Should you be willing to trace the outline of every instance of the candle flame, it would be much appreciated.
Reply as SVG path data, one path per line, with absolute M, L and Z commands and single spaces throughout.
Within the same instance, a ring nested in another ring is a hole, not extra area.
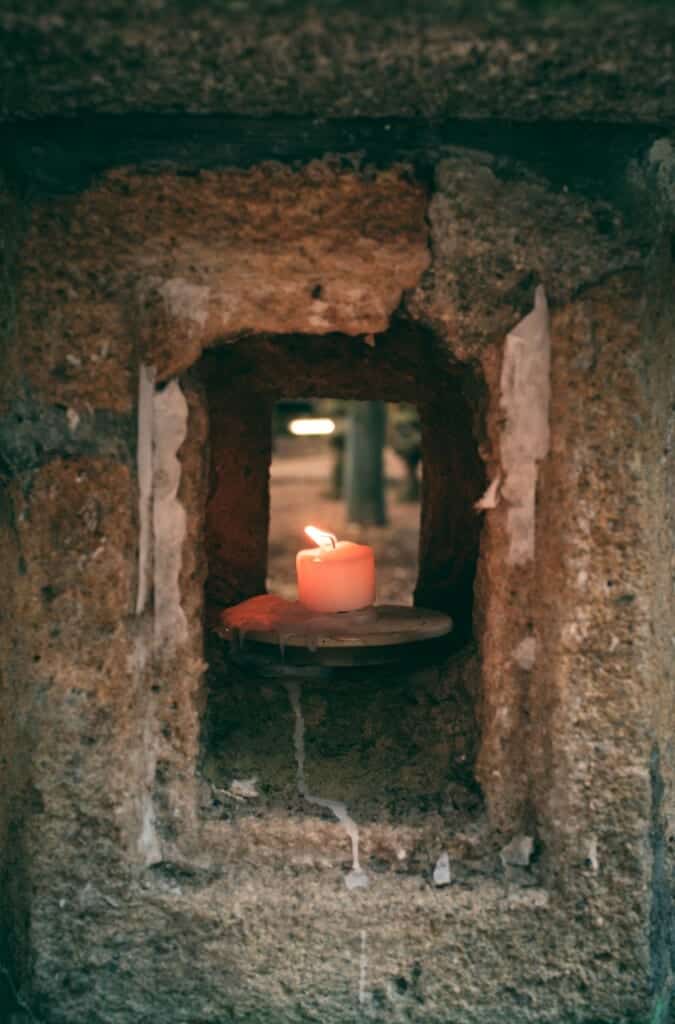
M 319 546 L 324 547 L 335 548 L 337 544 L 337 537 L 331 533 L 323 531 L 312 525 L 305 527 L 305 533 Z

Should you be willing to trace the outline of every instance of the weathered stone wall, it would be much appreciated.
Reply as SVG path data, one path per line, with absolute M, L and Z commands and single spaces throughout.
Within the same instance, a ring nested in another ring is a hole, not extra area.
M 6 782 L 0 794 L 0 958 L 4 969 L 14 969 L 13 954 L 15 948 L 26 948 L 27 929 L 26 878 L 21 859 L 20 808 L 28 781 L 21 775 L 18 754 L 20 740 L 15 729 L 9 704 L 4 697 L 11 647 L 12 602 L 8 593 L 0 606 L 0 683 L 4 696 L 0 703 L 0 767 Z M 4 363 L 15 342 L 15 290 L 16 250 L 20 242 L 21 202 L 6 180 L 4 174 L 0 174 L 0 362 Z M 7 498 L 6 487 L 12 467 L 6 463 L 6 456 L 0 461 L 0 563 L 4 566 L 17 565 L 20 557 L 15 539 L 9 528 L 13 511 Z M 3 970 L 0 980 L 0 1008 L 10 1002 L 10 985 Z
M 433 268 L 407 302 L 410 311 L 432 326 L 455 357 L 478 365 L 489 395 L 481 449 L 490 482 L 501 472 L 500 455 L 504 417 L 500 382 L 505 336 L 530 310 L 536 283 L 544 283 L 549 303 L 560 308 L 569 304 L 577 293 L 610 274 L 641 263 L 641 236 L 631 228 L 622 212 L 604 199 L 556 191 L 534 175 L 483 155 L 458 155 L 438 165 L 437 190 L 429 206 Z M 477 625 L 483 656 L 482 731 L 479 770 L 494 826 L 507 833 L 533 827 L 537 812 L 529 794 L 530 774 L 523 737 L 527 721 L 527 692 L 530 677 L 529 654 L 518 655 L 519 644 L 532 640 L 537 563 L 509 564 L 508 502 L 504 502 L 486 514 L 477 582 Z
M 234 172 L 189 183 L 170 176 L 165 182 L 120 174 L 85 195 L 37 202 L 29 210 L 18 265 L 19 286 L 2 290 L 8 326 L 2 379 L 3 539 L 8 586 L 3 599 L 3 711 L 10 773 L 2 848 L 10 851 L 13 916 L 2 913 L 17 946 L 18 977 L 25 980 L 30 956 L 35 997 L 53 1001 L 53 980 L 63 979 L 65 947 L 79 963 L 81 913 L 88 915 L 97 904 L 112 907 L 135 873 L 159 861 L 205 856 L 196 831 L 196 773 L 202 704 L 202 622 L 205 551 L 203 531 L 208 469 L 206 405 L 202 385 L 188 376 L 156 386 L 151 379 L 190 367 L 205 344 L 275 323 L 282 329 L 374 331 L 384 328 L 405 287 L 414 284 L 427 263 L 424 191 L 396 172 L 366 178 L 317 167 L 294 176 L 279 167 L 241 176 Z M 212 289 L 221 303 L 211 321 L 202 317 L 203 298 Z M 139 373 L 144 362 L 152 366 L 144 396 L 139 402 Z M 70 923 L 54 930 L 55 917 L 65 909 Z M 265 248 L 280 223 L 287 235 Z
M 485 153 L 460 151 L 441 161 L 436 168 L 434 194 L 429 207 L 433 273 L 427 274 L 408 302 L 412 313 L 434 328 L 458 359 L 478 362 L 487 348 L 502 345 L 504 337 L 531 308 L 536 283 L 543 282 L 550 305 L 565 305 L 578 291 L 616 271 L 641 264 L 645 244 L 638 218 L 631 221 L 622 209 L 600 192 L 576 192 L 564 187 L 558 188 L 526 167 Z
M 371 176 L 335 171 L 318 163 L 297 173 L 273 164 L 247 172 L 229 171 L 186 177 L 114 172 L 83 195 L 35 203 L 21 257 L 21 303 L 18 311 L 21 357 L 15 351 L 0 394 L 6 404 L 23 389 L 48 404 L 129 412 L 136 399 L 136 345 L 144 361 L 156 368 L 160 380 L 174 376 L 194 364 L 204 346 L 264 331 L 365 334 L 384 330 L 405 289 L 413 287 L 428 264 L 424 190 L 396 169 Z
M 645 319 L 646 359 L 646 387 L 649 405 L 649 442 L 651 455 L 647 480 L 651 542 L 651 573 L 650 614 L 653 625 L 653 646 L 646 672 L 652 684 L 653 700 L 652 726 L 655 738 L 650 766 L 652 794 L 650 844 L 653 858 L 651 936 L 653 951 L 655 984 L 675 975 L 675 922 L 673 918 L 673 900 L 675 896 L 675 755 L 673 741 L 675 730 L 675 660 L 673 656 L 673 637 L 675 633 L 675 587 L 673 581 L 675 558 L 675 265 L 673 250 L 673 230 L 675 226 L 675 162 L 670 145 L 670 197 L 663 204 L 662 230 L 652 258 Z
M 441 166 L 429 211 L 432 265 L 428 268 L 425 191 L 402 174 L 266 168 L 188 178 L 117 171 L 81 195 L 35 201 L 18 258 L 17 330 L 2 380 L 2 452 L 11 476 L 3 488 L 2 703 L 11 764 L 7 798 L 19 976 L 36 1014 L 53 1024 L 172 1020 L 347 1021 L 359 1013 L 381 1021 L 468 1022 L 663 1021 L 668 1008 L 666 820 L 672 806 L 671 684 L 666 682 L 665 573 L 652 570 L 666 561 L 663 446 L 672 324 L 667 252 L 654 271 L 619 212 L 602 200 L 561 193 L 521 169 L 464 152 Z M 490 482 L 502 466 L 504 431 L 500 394 L 505 335 L 529 309 L 540 281 L 552 303 L 551 450 L 538 467 L 535 560 L 511 565 L 506 500 L 483 513 L 477 608 L 482 683 L 477 692 L 474 659 L 462 681 L 482 724 L 478 767 L 490 821 L 473 808 L 455 807 L 456 823 L 425 821 L 423 843 L 410 825 L 375 821 L 363 832 L 372 885 L 352 893 L 344 886 L 345 834 L 328 817 L 236 811 L 226 821 L 197 773 L 202 692 L 202 619 L 208 422 L 205 390 L 190 371 L 204 348 L 234 339 L 245 353 L 247 332 L 379 334 L 400 306 L 435 332 L 439 368 L 464 360 L 479 383 L 477 433 Z M 506 841 L 524 832 L 535 840 L 532 859 L 498 854 Z M 449 851 L 453 885 L 431 885 L 434 852 Z M 140 365 L 157 369 L 148 375 L 139 409 Z
M 667 377 L 656 391 L 649 384 L 654 351 L 651 337 L 644 338 L 644 282 L 641 275 L 618 276 L 585 293 L 553 318 L 552 410 L 552 459 L 542 472 L 537 540 L 540 549 L 534 622 L 537 645 L 536 666 L 529 694 L 533 801 L 539 811 L 541 836 L 546 844 L 548 867 L 564 890 L 572 894 L 593 938 L 592 956 L 597 964 L 607 950 L 615 950 L 606 969 L 616 972 L 617 987 L 625 987 L 625 1005 L 639 1007 L 648 1001 L 657 970 L 657 992 L 665 980 L 661 965 L 667 936 L 644 926 L 662 913 L 663 872 L 655 860 L 664 840 L 660 768 L 664 735 L 654 718 L 654 706 L 668 704 L 667 719 L 672 717 L 672 692 L 662 676 L 665 607 L 655 600 L 655 588 L 663 595 L 659 566 L 669 556 L 656 520 L 665 514 L 662 500 L 654 507 L 654 474 L 660 475 L 663 439 L 657 424 L 666 409 Z M 563 582 L 553 596 L 549 581 L 563 566 Z M 621 976 L 616 953 L 622 947 Z M 617 922 L 607 935 L 606 920 Z
M 513 121 L 578 120 L 621 123 L 637 121 L 674 124 L 672 53 L 669 46 L 675 28 L 672 6 L 665 0 L 636 5 L 624 0 L 597 0 L 591 5 L 580 0 L 478 0 L 469 6 L 454 0 L 400 0 L 395 6 L 383 0 L 365 6 L 357 0 L 316 0 L 310 8 L 298 0 L 229 4 L 204 0 L 187 6 L 178 0 L 167 0 L 159 7 L 83 9 L 75 0 L 54 0 L 46 13 L 39 4 L 7 0 L 0 15 L 0 31 L 5 32 L 4 77 L 0 116 L 33 117 L 82 111 L 229 112 L 256 117 L 281 114 L 332 117 L 500 118 Z

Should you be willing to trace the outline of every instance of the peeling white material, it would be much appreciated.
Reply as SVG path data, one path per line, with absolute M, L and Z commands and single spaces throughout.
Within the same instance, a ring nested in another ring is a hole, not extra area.
M 297 767 L 298 791 L 307 802 L 331 811 L 350 838 L 352 853 L 352 868 L 345 878 L 345 885 L 350 890 L 369 887 L 368 875 L 361 867 L 359 857 L 359 834 L 357 825 L 350 816 L 344 803 L 339 801 L 312 795 L 307 792 L 304 766 L 305 762 L 304 727 L 300 698 L 300 685 L 295 681 L 290 681 L 287 685 L 290 701 L 294 714 L 294 747 Z
M 187 435 L 188 405 L 177 381 L 170 381 L 160 392 L 155 389 L 156 374 L 153 367 L 141 365 L 139 373 L 137 460 L 139 495 L 139 545 L 136 614 L 140 615 L 145 611 L 151 590 L 154 589 L 154 648 L 168 653 L 187 640 L 187 621 L 181 604 L 179 583 L 182 560 L 182 548 L 186 533 L 186 512 L 178 497 L 181 469 L 177 454 Z
M 670 139 L 664 137 L 655 141 L 648 152 L 647 157 L 649 164 L 656 169 L 656 178 L 657 186 L 663 200 L 670 205 L 675 205 L 675 147 Z
M 69 429 L 72 434 L 76 432 L 80 422 L 80 417 L 75 408 L 69 407 L 66 413 L 66 417 Z
M 586 854 L 585 858 L 592 872 L 597 873 L 599 869 L 598 850 L 598 841 L 596 836 L 591 836 L 588 841 L 586 847 Z
M 433 882 L 435 886 L 439 887 L 448 886 L 451 882 L 451 875 L 449 857 L 447 851 L 443 851 L 437 860 L 433 872 Z
M 549 416 L 550 388 L 550 335 L 548 309 L 544 288 L 540 284 L 535 291 L 534 309 L 507 335 L 500 382 L 500 405 L 506 418 L 500 441 L 500 458 L 504 478 L 500 493 L 508 504 L 507 527 L 509 538 L 508 563 L 521 566 L 534 558 L 535 534 L 535 497 L 538 462 L 548 454 L 550 441 Z
M 182 278 L 170 278 L 157 288 L 165 302 L 170 316 L 174 318 L 190 322 L 202 329 L 208 320 L 210 291 L 209 287 L 197 285 L 191 283 Z
M 177 456 L 187 434 L 188 409 L 187 402 L 177 381 L 172 379 L 163 390 L 155 393 L 153 403 L 153 514 L 154 640 L 156 649 L 169 652 L 186 642 L 188 634 L 187 620 L 181 604 L 180 575 L 182 560 L 182 549 L 186 534 L 186 512 L 177 495 L 181 476 L 181 466 Z
M 249 799 L 254 799 L 260 796 L 257 786 L 257 777 L 254 776 L 248 779 L 234 779 L 230 785 L 227 791 L 233 798 L 242 800 Z
M 142 796 L 141 827 L 138 844 L 139 851 L 143 864 L 147 867 L 162 861 L 162 854 L 156 829 L 154 808 L 150 794 L 146 791 Z
M 137 783 L 132 796 L 135 810 L 138 830 L 135 841 L 139 860 L 146 868 L 163 860 L 160 840 L 156 828 L 155 810 L 152 796 L 156 772 L 156 745 L 152 734 L 153 720 L 146 705 L 141 716 L 143 731 L 138 748 L 140 760 L 137 767 Z M 145 684 L 145 673 L 149 663 L 151 648 L 151 638 L 149 634 L 149 624 L 141 622 L 134 640 L 130 666 L 136 678 L 136 685 L 139 693 L 144 694 L 147 703 L 148 690 Z
M 522 867 L 528 867 L 534 850 L 534 841 L 531 836 L 523 835 L 517 835 L 501 850 L 500 855 L 503 864 Z
M 513 660 L 519 667 L 525 670 L 531 670 L 535 663 L 536 657 L 536 638 L 532 636 L 527 636 L 521 640 L 512 653 Z
M 137 468 L 139 491 L 139 532 L 138 583 L 136 607 L 136 614 L 141 615 L 145 609 L 149 592 L 151 567 L 150 562 L 152 527 L 152 464 L 153 402 L 155 379 L 155 369 L 141 364 L 139 372 L 138 416 L 137 437 Z
M 477 511 L 490 510 L 495 508 L 499 501 L 499 493 L 501 481 L 501 473 L 497 473 L 495 477 L 491 482 L 481 498 L 474 503 L 474 507 Z

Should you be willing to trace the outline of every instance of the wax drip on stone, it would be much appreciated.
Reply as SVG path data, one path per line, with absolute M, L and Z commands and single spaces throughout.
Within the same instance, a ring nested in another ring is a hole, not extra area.
M 451 873 L 448 853 L 445 851 L 440 854 L 433 870 L 433 882 L 436 887 L 448 886 L 451 882 Z
M 286 684 L 290 702 L 294 713 L 294 730 L 293 737 L 297 768 L 298 792 L 307 802 L 331 811 L 350 838 L 352 853 L 352 868 L 345 878 L 345 883 L 348 889 L 366 888 L 369 883 L 367 874 L 361 867 L 359 857 L 359 838 L 358 827 L 350 816 L 344 803 L 339 801 L 313 795 L 307 792 L 305 768 L 304 723 L 301 705 L 299 684 L 295 681 L 291 681 Z
M 139 495 L 138 587 L 136 605 L 136 615 L 142 614 L 146 606 L 151 587 L 152 530 L 153 446 L 153 401 L 155 386 L 155 369 L 141 364 L 139 372 L 138 425 L 137 434 L 137 464 Z
M 361 944 L 359 974 L 359 990 L 358 997 L 359 1003 L 362 1007 L 366 1000 L 367 966 L 368 968 L 367 945 L 367 934 L 365 929 L 362 929 L 360 933 Z
M 152 565 L 154 636 L 154 647 L 164 655 L 187 642 L 189 633 L 187 619 L 181 600 L 181 581 L 182 555 L 187 527 L 187 514 L 179 493 L 181 481 L 182 467 L 178 454 L 186 438 L 189 411 L 187 401 L 177 380 L 170 380 L 161 391 L 156 391 L 153 397 L 152 458 Z

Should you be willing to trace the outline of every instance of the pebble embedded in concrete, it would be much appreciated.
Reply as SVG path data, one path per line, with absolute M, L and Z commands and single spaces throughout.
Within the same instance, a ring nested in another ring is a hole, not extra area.
M 442 887 L 451 884 L 451 873 L 448 853 L 445 850 L 437 859 L 433 872 L 433 882 L 436 887 Z
M 534 840 L 531 836 L 521 835 L 517 835 L 501 850 L 500 857 L 504 865 L 524 867 L 528 867 L 534 850 Z

